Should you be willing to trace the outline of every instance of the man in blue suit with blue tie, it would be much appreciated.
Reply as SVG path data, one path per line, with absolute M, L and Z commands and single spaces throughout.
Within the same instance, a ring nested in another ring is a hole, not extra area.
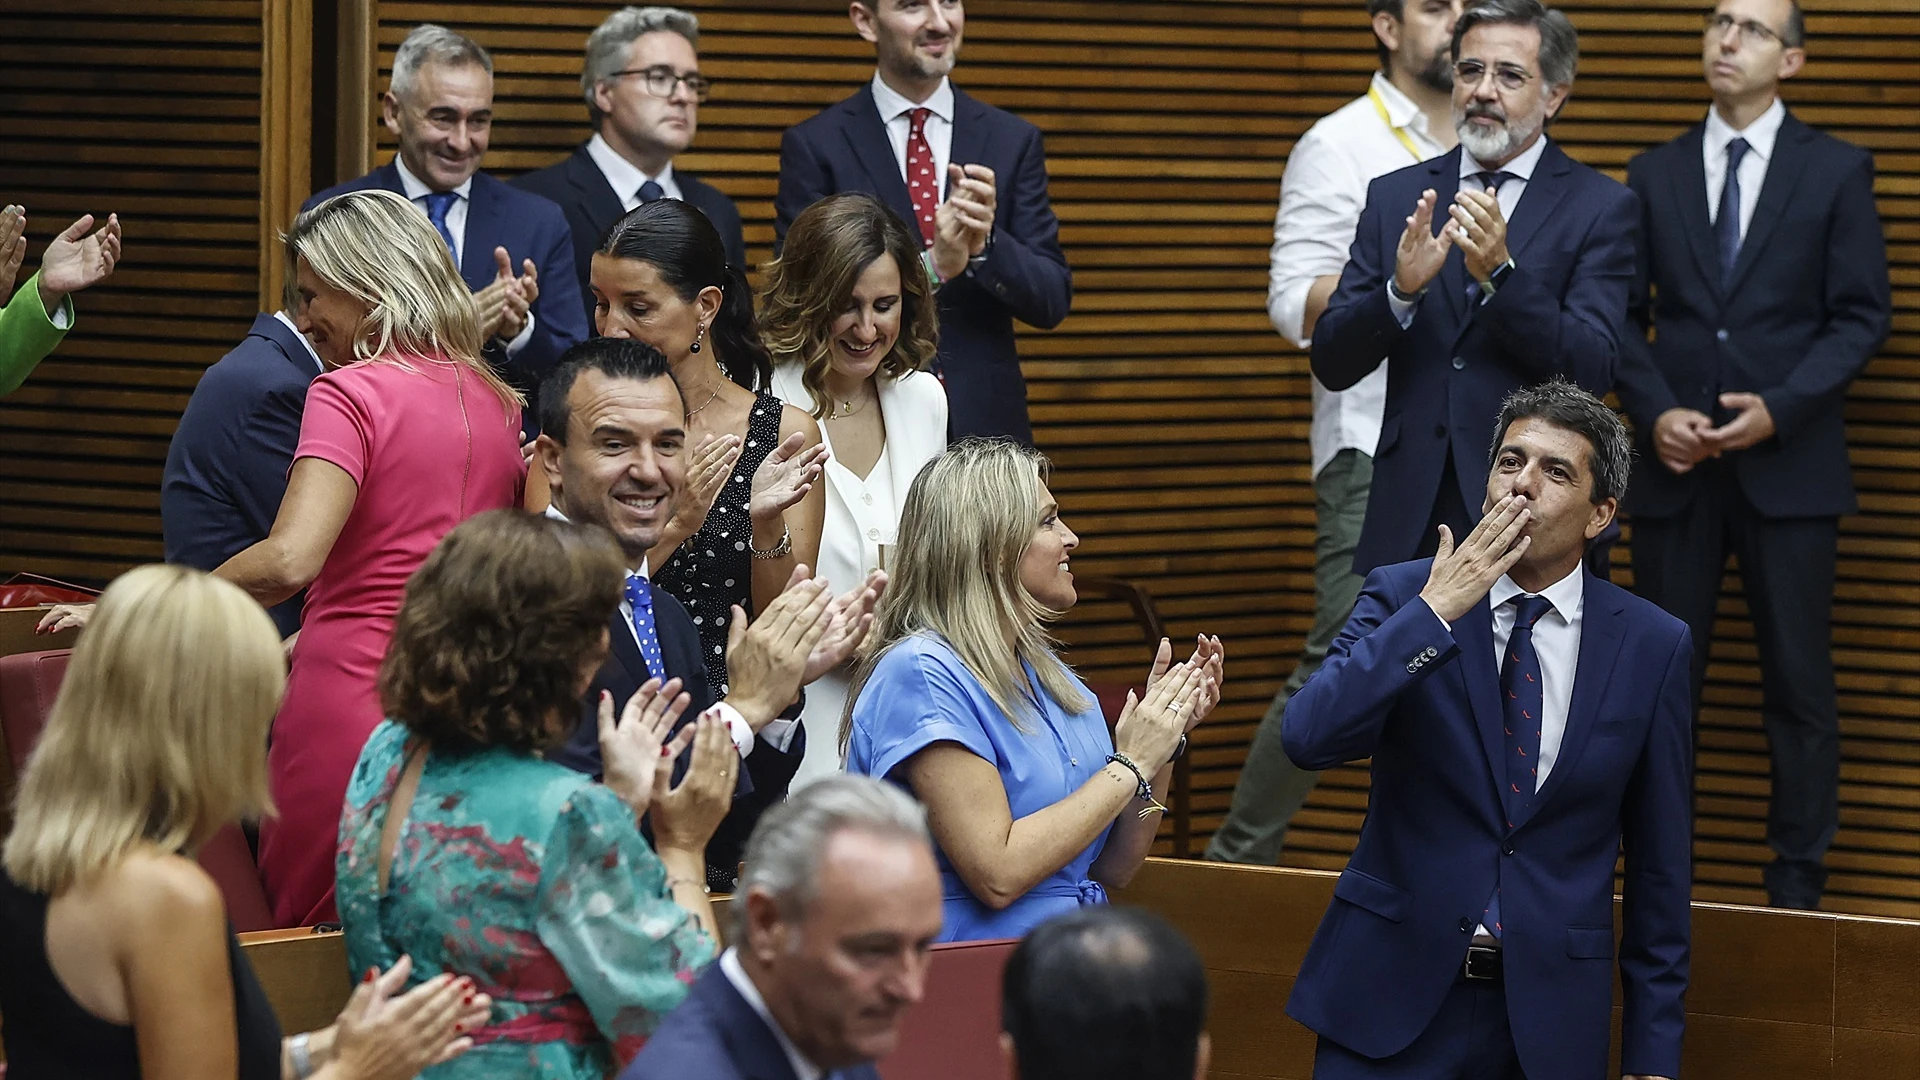
M 534 395 L 542 378 L 567 348 L 591 335 L 581 295 L 569 227 L 560 208 L 545 198 L 510 186 L 478 170 L 490 142 L 493 102 L 492 60 L 477 43 L 444 27 L 426 23 L 412 30 L 396 52 L 390 89 L 383 97 L 384 120 L 399 142 L 393 161 L 363 176 L 313 195 L 302 209 L 350 191 L 378 188 L 401 194 L 422 210 L 444 239 L 479 308 L 488 359 L 530 402 L 522 417 L 529 435 L 537 433 Z
M 1291 699 L 1282 734 L 1288 756 L 1308 770 L 1371 757 L 1371 801 L 1358 843 L 1300 970 L 1287 1013 L 1320 1035 L 1314 1080 L 1603 1080 L 1608 1068 L 1615 944 L 1613 887 L 1616 862 L 1624 847 L 1624 927 L 1617 953 L 1623 1000 L 1620 1065 L 1628 1078 L 1678 1078 L 1689 966 L 1691 857 L 1691 640 L 1684 623 L 1583 568 L 1585 545 L 1611 523 L 1627 485 L 1632 445 L 1621 420 L 1593 396 L 1561 379 L 1510 394 L 1500 412 L 1479 525 L 1456 545 L 1451 528 L 1439 526 L 1437 557 L 1376 568 L 1323 668 Z
M 1457 19 L 1453 40 L 1453 117 L 1461 145 L 1452 152 L 1380 177 L 1371 184 L 1340 284 L 1312 333 L 1311 370 L 1329 390 L 1346 390 L 1386 362 L 1387 391 L 1368 508 L 1353 560 L 1356 573 L 1432 552 L 1436 525 L 1445 524 L 1459 537 L 1477 517 L 1482 427 L 1509 391 L 1561 375 L 1600 395 L 1612 388 L 1634 266 L 1637 200 L 1625 186 L 1571 159 L 1544 134 L 1570 93 L 1578 58 L 1577 34 L 1566 16 L 1533 0 L 1480 0 Z

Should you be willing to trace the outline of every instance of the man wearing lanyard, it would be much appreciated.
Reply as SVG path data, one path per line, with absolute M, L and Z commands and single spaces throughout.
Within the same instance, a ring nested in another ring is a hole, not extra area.
M 1286 163 L 1271 255 L 1268 313 L 1277 331 L 1303 350 L 1310 346 L 1313 328 L 1339 281 L 1373 179 L 1451 150 L 1457 141 L 1451 118 L 1451 39 L 1463 0 L 1368 0 L 1381 65 L 1366 94 L 1316 122 L 1296 144 Z M 1363 579 L 1353 572 L 1353 555 L 1369 498 L 1373 453 L 1380 433 L 1388 373 L 1384 364 L 1347 390 L 1331 392 L 1314 379 L 1311 457 L 1316 504 L 1315 617 L 1296 668 L 1274 698 L 1253 740 L 1228 817 L 1207 846 L 1208 859 L 1269 865 L 1278 862 L 1289 820 L 1305 801 L 1319 774 L 1294 767 L 1281 748 L 1280 731 L 1286 702 L 1319 667 L 1351 611 Z

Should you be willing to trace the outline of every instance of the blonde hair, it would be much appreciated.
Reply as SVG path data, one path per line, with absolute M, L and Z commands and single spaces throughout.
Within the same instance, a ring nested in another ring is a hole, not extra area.
M 468 368 L 509 405 L 524 406 L 526 400 L 485 362 L 477 308 L 454 264 L 446 243 L 421 211 L 401 195 L 372 188 L 336 196 L 299 215 L 285 239 L 292 260 L 304 259 L 319 279 L 357 299 L 368 310 L 354 344 L 355 358 L 407 365 L 403 356 L 448 357 Z
M 799 363 L 815 419 L 825 419 L 831 407 L 824 380 L 831 364 L 832 325 L 847 308 L 860 274 L 878 258 L 892 256 L 901 280 L 901 326 L 899 336 L 879 367 L 876 377 L 893 380 L 929 367 L 938 349 L 938 301 L 921 263 L 919 238 L 887 207 L 872 195 L 844 193 L 820 199 L 798 215 L 788 230 L 780 256 L 764 266 L 765 284 L 760 300 L 760 334 L 769 351 L 783 363 Z
M 1079 713 L 1093 705 L 1059 654 L 1044 624 L 1062 614 L 1040 604 L 1020 581 L 1020 564 L 1041 522 L 1039 492 L 1050 470 L 1043 455 L 1004 439 L 971 438 L 958 441 L 924 467 L 913 482 L 904 501 L 888 588 L 854 675 L 841 722 L 840 743 L 843 754 L 850 738 L 852 710 L 862 687 L 891 648 L 915 636 L 935 634 L 949 645 L 1007 719 L 1023 732 L 1039 709 L 1022 663 L 1032 666 L 1042 689 L 1070 712 Z
M 237 586 L 188 567 L 149 565 L 125 573 L 106 590 L 76 647 L 42 735 L 22 774 L 15 806 L 16 822 L 3 850 L 6 870 L 23 888 L 52 895 L 113 865 L 137 845 L 148 842 L 170 852 L 186 853 L 224 824 L 270 812 L 266 759 L 267 733 L 285 689 L 285 663 L 278 635 L 264 610 Z

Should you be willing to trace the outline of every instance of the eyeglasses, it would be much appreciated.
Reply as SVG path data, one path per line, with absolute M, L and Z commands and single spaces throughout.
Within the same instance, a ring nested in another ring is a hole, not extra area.
M 1490 69 L 1497 86 L 1508 91 L 1517 91 L 1523 88 L 1534 76 L 1522 68 L 1509 64 L 1499 64 Z M 1457 62 L 1453 68 L 1456 83 L 1470 88 L 1477 87 L 1490 71 L 1482 62 L 1471 60 Z
M 1773 42 L 1785 45 L 1783 36 L 1761 23 L 1751 19 L 1739 20 L 1726 13 L 1708 13 L 1705 30 L 1711 35 L 1723 38 L 1729 30 L 1737 26 L 1745 45 L 1760 46 Z
M 658 66 L 644 69 L 630 69 L 610 73 L 609 78 L 637 75 L 644 76 L 646 89 L 649 94 L 662 98 L 670 98 L 683 83 L 699 103 L 708 102 L 713 82 L 697 73 L 677 75 L 670 67 Z

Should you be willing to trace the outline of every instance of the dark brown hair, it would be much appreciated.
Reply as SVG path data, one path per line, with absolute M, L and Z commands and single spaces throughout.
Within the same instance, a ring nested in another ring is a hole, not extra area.
M 493 510 L 470 519 L 449 532 L 409 581 L 379 678 L 379 690 L 386 713 L 445 753 L 504 747 L 531 753 L 564 739 L 579 716 L 581 678 L 605 656 L 605 628 L 621 597 L 626 569 L 618 545 L 604 530 L 515 510 Z

